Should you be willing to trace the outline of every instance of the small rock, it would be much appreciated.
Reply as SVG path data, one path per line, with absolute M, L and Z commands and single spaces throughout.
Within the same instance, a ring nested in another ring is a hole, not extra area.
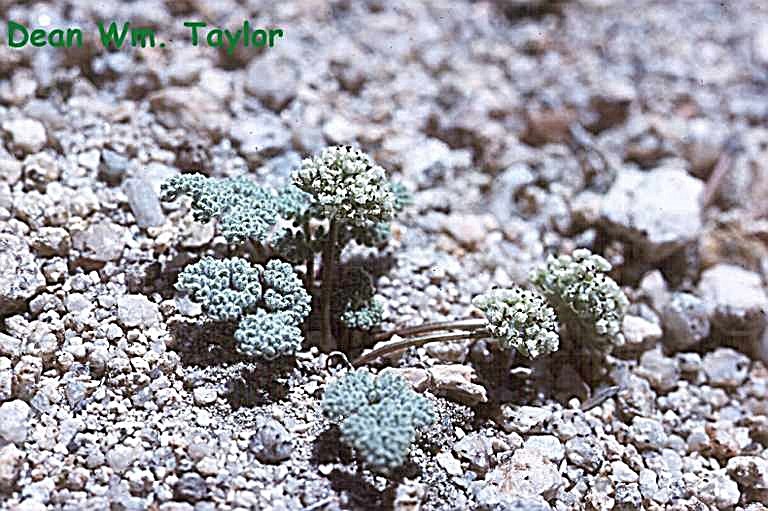
M 76 381 L 71 381 L 67 383 L 65 388 L 65 392 L 67 400 L 71 408 L 75 409 L 85 397 L 86 391 L 84 384 L 80 382 Z
M 664 339 L 665 345 L 674 350 L 686 350 L 698 344 L 709 336 L 710 332 L 709 312 L 705 302 L 691 293 L 675 293 L 664 307 L 661 314 L 665 335 Z
M 23 462 L 25 456 L 24 452 L 18 449 L 15 444 L 10 443 L 0 449 L 0 491 L 6 492 L 10 492 L 14 489 L 19 478 Z
M 22 163 L 13 159 L 0 158 L 0 181 L 4 181 L 11 185 L 15 184 L 21 177 L 22 173 Z
M 490 440 L 476 431 L 465 436 L 453 445 L 453 449 L 459 457 L 468 461 L 473 469 L 477 470 L 484 474 L 490 467 L 493 452 Z
M 632 483 L 637 482 L 639 478 L 638 474 L 631 469 L 627 464 L 621 461 L 615 461 L 611 463 L 612 471 L 612 479 L 619 482 L 624 483 Z
M 240 152 L 249 162 L 257 164 L 285 150 L 290 142 L 290 132 L 277 115 L 265 112 L 256 116 L 243 119 L 237 119 L 231 126 L 230 137 L 239 144 Z
M 426 493 L 424 485 L 421 483 L 405 479 L 397 488 L 393 505 L 393 511 L 420 511 L 422 502 Z
M 598 471 L 603 462 L 605 457 L 605 453 L 604 449 L 598 440 L 593 436 L 582 437 L 578 436 L 567 441 L 565 445 L 566 455 L 571 463 L 592 472 Z
M 60 227 L 40 227 L 34 234 L 31 240 L 32 246 L 37 253 L 43 257 L 56 256 L 64 256 L 68 255 L 71 247 L 71 240 L 67 230 Z
M 124 445 L 117 445 L 109 450 L 106 455 L 106 461 L 111 468 L 117 473 L 121 473 L 128 469 L 137 457 L 138 453 L 136 448 Z
M 703 369 L 706 374 L 711 385 L 723 387 L 738 387 L 746 379 L 749 369 L 749 359 L 745 355 L 730 348 L 719 348 L 713 352 L 707 353 L 704 358 L 702 363 Z
M 300 66 L 292 60 L 280 57 L 267 56 L 259 59 L 253 59 L 248 67 L 244 87 L 247 92 L 255 96 L 269 108 L 277 112 L 281 111 L 297 94 L 301 75 Z
M 123 178 L 128 168 L 129 162 L 130 160 L 124 156 L 108 149 L 104 149 L 101 154 L 101 160 L 99 177 L 108 183 L 113 184 L 118 184 Z
M 0 436 L 8 442 L 12 442 L 20 444 L 26 440 L 28 431 L 29 424 L 28 420 L 30 409 L 29 405 L 25 401 L 18 400 L 8 401 L 0 405 Z
M 136 178 L 132 178 L 125 181 L 123 188 L 136 221 L 137 225 L 142 228 L 155 227 L 163 225 L 165 221 L 165 217 L 159 199 L 150 183 L 144 180 Z
M 206 406 L 215 403 L 218 397 L 217 391 L 215 389 L 204 387 L 199 387 L 194 389 L 193 394 L 195 404 L 202 406 Z
M 762 279 L 759 274 L 731 264 L 719 264 L 704 271 L 698 286 L 699 293 L 703 300 L 712 306 L 710 318 L 713 328 L 727 338 L 735 336 L 740 338 L 739 345 L 745 345 L 746 349 L 756 350 L 761 335 L 766 326 L 766 316 L 768 312 L 768 297 L 763 288 Z
M 347 144 L 355 142 L 360 132 L 360 127 L 355 123 L 338 115 L 334 115 L 323 124 L 322 131 L 326 139 L 332 144 Z
M 256 431 L 250 439 L 249 449 L 261 463 L 278 463 L 287 459 L 291 456 L 293 449 L 293 443 L 290 434 L 282 424 L 276 420 L 272 419 L 267 419 L 258 426 Z
M 695 488 L 695 493 L 702 502 L 706 504 L 712 505 L 721 510 L 730 509 L 738 503 L 741 495 L 739 491 L 737 483 L 730 479 L 726 474 L 718 472 L 708 472 L 700 476 L 700 479 Z
M 627 314 L 624 318 L 622 325 L 622 329 L 625 339 L 625 344 L 619 348 L 621 353 L 640 353 L 645 351 L 651 349 L 662 336 L 662 332 L 661 328 L 658 324 L 638 316 Z
M 45 128 L 41 122 L 31 119 L 19 119 L 15 120 L 10 120 L 3 122 L 1 126 L 3 130 L 11 136 L 13 147 L 26 154 L 39 152 L 45 147 L 47 140 L 47 136 Z
M 194 472 L 189 472 L 182 475 L 176 483 L 174 487 L 174 495 L 176 499 L 189 502 L 196 502 L 205 498 L 208 493 L 207 485 L 204 479 L 198 474 Z
M 550 461 L 537 450 L 526 448 L 522 448 L 515 451 L 511 459 L 502 463 L 498 467 L 488 474 L 485 480 L 488 484 L 497 486 L 501 492 L 509 495 L 525 497 L 533 497 L 540 496 L 546 498 L 552 497 L 563 484 L 563 480 L 555 464 Z
M 628 433 L 631 441 L 641 450 L 661 450 L 664 446 L 667 440 L 667 436 L 661 423 L 657 420 L 643 417 L 634 417 Z
M 680 371 L 675 359 L 663 356 L 662 351 L 658 350 L 648 351 L 643 354 L 636 372 L 640 376 L 648 380 L 652 387 L 658 391 L 666 391 L 672 389 L 676 386 L 680 376 Z
M 80 251 L 83 257 L 87 260 L 99 263 L 116 260 L 121 257 L 125 244 L 125 229 L 121 226 L 108 222 L 101 223 L 92 223 L 86 230 L 77 232 L 73 236 L 73 246 Z
M 139 326 L 150 327 L 155 325 L 160 321 L 161 317 L 158 305 L 152 302 L 143 295 L 123 295 L 117 299 L 118 312 L 118 319 L 123 326 L 127 328 L 131 328 Z
M 634 511 L 642 508 L 642 496 L 637 484 L 633 484 L 619 483 L 615 489 L 615 505 L 614 510 L 619 511 Z
M 440 451 L 435 457 L 438 464 L 449 474 L 455 476 L 461 476 L 463 473 L 460 462 L 449 452 L 445 451 Z
M 529 437 L 525 440 L 524 447 L 534 449 L 543 454 L 546 458 L 555 463 L 562 461 L 565 455 L 565 448 L 557 437 L 552 435 L 534 435 Z
M 23 238 L 7 233 L 0 233 L 0 311 L 7 313 L 19 310 L 25 306 L 26 301 L 30 299 L 45 286 L 45 278 L 38 267 L 34 256 L 30 251 L 29 246 Z
M 444 228 L 454 239 L 469 250 L 474 250 L 480 247 L 487 235 L 488 229 L 488 218 L 484 215 L 453 214 L 445 217 Z
M 427 343 L 424 347 L 428 354 L 432 357 L 443 362 L 463 363 L 466 359 L 469 349 L 468 345 L 469 343 L 465 341 L 457 341 L 455 342 L 441 342 Z
M 544 423 L 552 416 L 552 412 L 545 408 L 526 406 L 521 406 L 503 405 L 501 409 L 501 415 L 498 419 L 499 424 L 505 431 L 523 434 L 533 431 L 540 431 Z
M 738 483 L 742 486 L 748 488 L 762 490 L 768 490 L 768 460 L 755 456 L 736 456 L 728 460 L 726 469 L 728 474 Z
M 601 209 L 601 218 L 607 230 L 619 236 L 630 239 L 641 249 L 644 259 L 650 262 L 662 260 L 694 240 L 701 228 L 701 207 L 699 198 L 703 189 L 703 183 L 683 170 L 664 168 L 660 168 L 646 173 L 632 169 L 621 170 L 609 193 L 604 197 Z
M 395 368 L 389 367 L 384 369 L 381 373 L 389 372 L 405 378 L 417 392 L 421 392 L 427 389 L 430 379 L 430 375 L 426 370 L 418 368 Z
M 12 357 L 18 356 L 20 352 L 22 344 L 22 341 L 12 336 L 0 332 L 0 354 Z
M 470 366 L 459 364 L 453 364 L 449 365 L 437 365 L 430 368 L 429 371 L 431 375 L 435 393 L 471 406 L 487 401 L 486 390 L 483 386 L 472 383 L 472 381 L 475 377 L 474 369 Z
M 476 501 L 478 511 L 552 511 L 552 507 L 541 497 L 535 496 L 530 497 L 526 496 L 510 495 L 491 485 L 486 484 L 484 480 L 472 483 L 470 487 Z

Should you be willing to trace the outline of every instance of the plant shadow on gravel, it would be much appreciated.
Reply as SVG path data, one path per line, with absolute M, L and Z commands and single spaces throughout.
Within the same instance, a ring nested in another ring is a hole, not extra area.
M 230 323 L 212 322 L 201 322 L 197 320 L 174 321 L 168 326 L 175 341 L 173 348 L 179 355 L 184 366 L 212 367 L 240 362 L 249 361 L 249 358 L 237 353 L 234 343 L 234 334 L 236 326 Z
M 274 362 L 262 364 L 237 352 L 233 340 L 235 325 L 226 323 L 207 322 L 203 324 L 195 321 L 176 321 L 169 326 L 175 341 L 173 349 L 179 354 L 182 364 L 187 367 L 195 367 L 216 373 L 217 378 L 225 380 L 226 398 L 233 409 L 260 406 L 285 399 L 289 390 L 289 374 L 296 366 L 294 359 L 279 360 Z
M 287 398 L 289 390 L 288 379 L 279 377 L 285 375 L 288 369 L 282 365 L 278 367 L 266 366 L 240 368 L 239 374 L 230 375 L 226 384 L 226 398 L 231 408 L 236 409 L 243 407 L 252 408 L 283 400 Z
M 340 494 L 344 492 L 350 500 L 353 509 L 392 509 L 398 481 L 404 477 L 412 477 L 418 473 L 418 466 L 410 462 L 399 468 L 396 477 L 390 480 L 384 490 L 379 490 L 364 476 L 362 467 L 356 462 L 352 450 L 341 441 L 339 429 L 335 426 L 326 429 L 317 436 L 312 449 L 311 463 L 315 465 L 334 463 L 357 468 L 350 471 L 334 468 L 327 477 L 333 490 Z

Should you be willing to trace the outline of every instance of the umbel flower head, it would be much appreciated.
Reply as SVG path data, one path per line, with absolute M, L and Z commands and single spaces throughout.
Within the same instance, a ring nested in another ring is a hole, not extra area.
M 395 212 L 396 197 L 386 176 L 385 170 L 374 162 L 370 156 L 363 152 L 350 146 L 334 146 L 323 149 L 319 155 L 303 160 L 300 168 L 292 175 L 294 185 L 311 196 L 311 206 L 316 216 L 335 220 L 348 225 L 364 227 L 391 220 Z
M 322 408 L 325 416 L 340 425 L 341 439 L 356 451 L 370 468 L 383 473 L 387 473 L 403 464 L 419 429 L 432 424 L 435 419 L 434 410 L 429 400 L 415 392 L 402 376 L 386 373 L 375 376 L 367 370 L 362 368 L 347 373 L 327 386 L 322 401 Z
M 545 264 L 534 270 L 530 277 L 532 283 L 547 299 L 555 308 L 561 321 L 568 327 L 569 335 L 600 350 L 608 352 L 615 346 L 622 346 L 625 341 L 621 329 L 624 316 L 629 305 L 629 301 L 617 283 L 604 273 L 611 270 L 611 264 L 601 256 L 593 254 L 588 249 L 577 249 L 572 255 L 550 256 Z
M 534 358 L 557 351 L 559 347 L 558 322 L 555 312 L 543 297 L 531 291 L 520 288 L 496 289 L 477 296 L 473 300 L 473 304 L 483 312 L 486 318 L 488 331 L 498 340 L 501 347 L 505 349 L 515 349 L 524 356 Z

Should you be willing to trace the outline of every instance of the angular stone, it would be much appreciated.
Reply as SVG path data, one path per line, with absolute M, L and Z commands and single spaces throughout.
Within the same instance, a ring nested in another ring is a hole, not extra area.
M 501 411 L 501 415 L 497 421 L 502 428 L 508 432 L 514 432 L 523 434 L 532 431 L 537 431 L 541 429 L 543 424 L 552 416 L 552 412 L 545 408 L 526 406 L 519 406 L 503 405 Z
M 278 463 L 290 458 L 293 448 L 293 442 L 290 434 L 282 424 L 274 419 L 267 419 L 257 426 L 256 431 L 250 439 L 249 449 L 261 463 Z
M 29 405 L 25 402 L 17 399 L 13 401 L 8 401 L 0 405 L 0 437 L 9 442 L 13 442 L 19 444 L 23 443 L 26 439 L 29 426 L 30 425 L 28 419 L 30 411 Z
M 100 178 L 110 184 L 117 184 L 122 180 L 128 168 L 130 160 L 126 157 L 118 153 L 105 148 L 101 155 L 101 161 L 99 175 Z
M 465 436 L 453 445 L 453 449 L 459 457 L 468 461 L 473 469 L 477 470 L 484 473 L 490 468 L 491 459 L 493 452 L 490 440 L 486 437 L 479 433 L 474 432 Z
M 437 462 L 449 475 L 456 476 L 461 476 L 463 473 L 463 471 L 460 463 L 450 452 L 442 451 L 435 456 Z
M 198 387 L 193 390 L 193 395 L 195 404 L 202 406 L 206 406 L 215 403 L 218 397 L 217 392 L 215 389 L 204 387 Z
M 45 128 L 41 122 L 31 119 L 17 119 L 3 122 L 1 126 L 3 130 L 11 136 L 13 146 L 20 151 L 24 153 L 34 153 L 40 151 L 45 147 L 47 140 L 47 136 Z
M 639 450 L 655 450 L 659 451 L 664 447 L 667 440 L 667 436 L 661 423 L 654 419 L 642 417 L 634 417 L 630 428 L 628 434 L 631 440 Z
M 680 376 L 680 371 L 677 362 L 674 358 L 665 357 L 661 351 L 657 349 L 658 350 L 648 351 L 643 354 L 640 360 L 640 364 L 636 371 L 638 375 L 648 380 L 652 387 L 658 391 L 668 391 L 676 386 Z
M 557 437 L 552 435 L 534 435 L 527 438 L 525 441 L 524 447 L 533 449 L 543 454 L 546 458 L 555 463 L 562 461 L 565 455 L 565 449 L 563 445 Z
M 300 68 L 296 63 L 286 58 L 267 56 L 266 57 L 252 60 L 248 68 L 244 86 L 246 91 L 257 98 L 269 108 L 275 111 L 281 111 L 297 94 L 300 79 Z
M 12 443 L 0 448 L 0 491 L 5 492 L 9 492 L 14 489 L 19 478 L 25 454 Z
M 675 293 L 662 310 L 662 319 L 664 330 L 664 344 L 674 350 L 685 350 L 698 344 L 709 336 L 710 332 L 709 310 L 705 302 L 696 296 L 689 293 Z
M 133 447 L 124 445 L 116 445 L 106 453 L 106 461 L 111 468 L 117 473 L 122 473 L 129 468 L 138 455 L 137 449 Z
M 159 310 L 159 306 L 149 300 L 143 295 L 123 295 L 117 299 L 118 312 L 117 312 L 120 323 L 127 328 L 131 328 L 139 326 L 150 327 L 155 325 L 160 321 L 161 317 Z
M 695 493 L 703 503 L 714 506 L 719 510 L 731 509 L 738 503 L 741 495 L 736 482 L 731 479 L 724 473 L 711 471 L 701 474 L 698 482 L 695 487 Z
M 26 301 L 30 299 L 45 286 L 45 278 L 36 263 L 35 258 L 31 252 L 29 246 L 23 238 L 7 233 L 0 233 L 0 314 L 11 313 L 22 309 L 25 305 Z
M 33 235 L 32 240 L 32 246 L 37 253 L 43 257 L 56 256 L 67 256 L 71 247 L 71 241 L 69 233 L 66 229 L 59 227 L 46 227 L 39 228 Z
M 189 472 L 182 475 L 174 486 L 174 494 L 176 499 L 189 502 L 196 502 L 205 498 L 208 492 L 207 484 L 203 478 L 198 474 L 194 472 Z
M 240 153 L 250 162 L 258 164 L 264 160 L 281 152 L 288 147 L 291 137 L 290 131 L 276 115 L 269 113 L 263 113 L 255 116 L 236 120 L 231 127 L 230 134 L 231 138 L 239 143 Z
M 749 367 L 749 359 L 743 354 L 729 348 L 718 348 L 716 351 L 706 354 L 702 362 L 703 369 L 707 376 L 710 384 L 714 386 L 727 387 L 735 388 L 742 384 L 748 375 Z
M 121 226 L 108 222 L 91 224 L 86 230 L 78 232 L 73 235 L 73 244 L 74 248 L 81 252 L 82 256 L 87 260 L 100 263 L 117 260 L 121 257 L 125 244 L 125 228 Z
M 728 460 L 726 469 L 728 474 L 737 482 L 744 487 L 762 490 L 768 490 L 768 460 L 755 456 L 736 456 Z
M 656 323 L 639 316 L 628 314 L 623 318 L 622 329 L 625 339 L 625 344 L 618 349 L 622 353 L 640 353 L 652 348 L 661 337 L 662 333 L 661 327 Z
M 450 364 L 448 365 L 438 365 L 434 366 L 429 369 L 432 379 L 435 393 L 471 406 L 483 402 L 487 402 L 486 390 L 483 386 L 475 384 L 471 381 L 476 377 L 473 367 L 460 364 Z
M 604 197 L 601 209 L 601 219 L 607 229 L 616 235 L 627 238 L 636 244 L 642 252 L 642 256 L 649 262 L 655 262 L 665 258 L 694 240 L 702 227 L 701 218 L 701 209 L 699 198 L 703 189 L 703 183 L 683 170 L 664 168 L 660 168 L 649 172 L 643 172 L 632 169 L 625 169 L 621 171 L 608 194 Z
M 164 224 L 165 218 L 160 201 L 151 184 L 143 179 L 132 178 L 125 181 L 123 188 L 128 200 L 129 205 L 139 227 L 143 228 L 160 226 Z
M 511 459 L 501 464 L 486 476 L 486 483 L 496 486 L 505 494 L 526 497 L 533 497 L 540 496 L 546 498 L 551 498 L 564 483 L 556 465 L 535 449 L 522 448 L 515 451 Z
M 605 451 L 603 447 L 594 436 L 577 436 L 567 441 L 565 445 L 566 455 L 571 463 L 584 469 L 590 472 L 594 472 L 598 470 L 603 463 L 605 458 Z
M 762 279 L 760 275 L 737 266 L 723 263 L 703 271 L 698 287 L 699 295 L 711 307 L 710 320 L 713 328 L 726 338 L 739 337 L 739 345 L 744 345 L 746 351 L 754 351 L 766 326 L 768 311 L 768 296 L 763 288 Z

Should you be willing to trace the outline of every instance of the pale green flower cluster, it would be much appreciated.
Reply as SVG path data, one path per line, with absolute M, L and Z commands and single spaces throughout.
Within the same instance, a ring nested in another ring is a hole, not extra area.
M 533 271 L 531 275 L 531 282 L 547 299 L 555 308 L 561 320 L 577 340 L 604 351 L 610 351 L 613 347 L 623 345 L 625 341 L 621 329 L 624 316 L 629 305 L 629 300 L 615 281 L 605 274 L 612 268 L 608 261 L 586 249 L 577 249 L 572 255 L 550 256 L 546 264 Z
M 332 219 L 351 226 L 366 227 L 391 220 L 394 215 L 396 197 L 382 167 L 376 164 L 369 155 L 350 146 L 333 146 L 322 150 L 320 154 L 302 161 L 301 167 L 293 173 L 293 182 L 295 186 L 311 196 L 313 212 L 320 217 Z
M 510 289 L 495 289 L 473 298 L 473 304 L 483 312 L 486 318 L 489 332 L 498 339 L 501 346 L 506 349 L 515 349 L 524 356 L 534 358 L 557 351 L 559 347 L 559 329 L 556 314 L 543 297 L 531 291 L 518 288 Z

